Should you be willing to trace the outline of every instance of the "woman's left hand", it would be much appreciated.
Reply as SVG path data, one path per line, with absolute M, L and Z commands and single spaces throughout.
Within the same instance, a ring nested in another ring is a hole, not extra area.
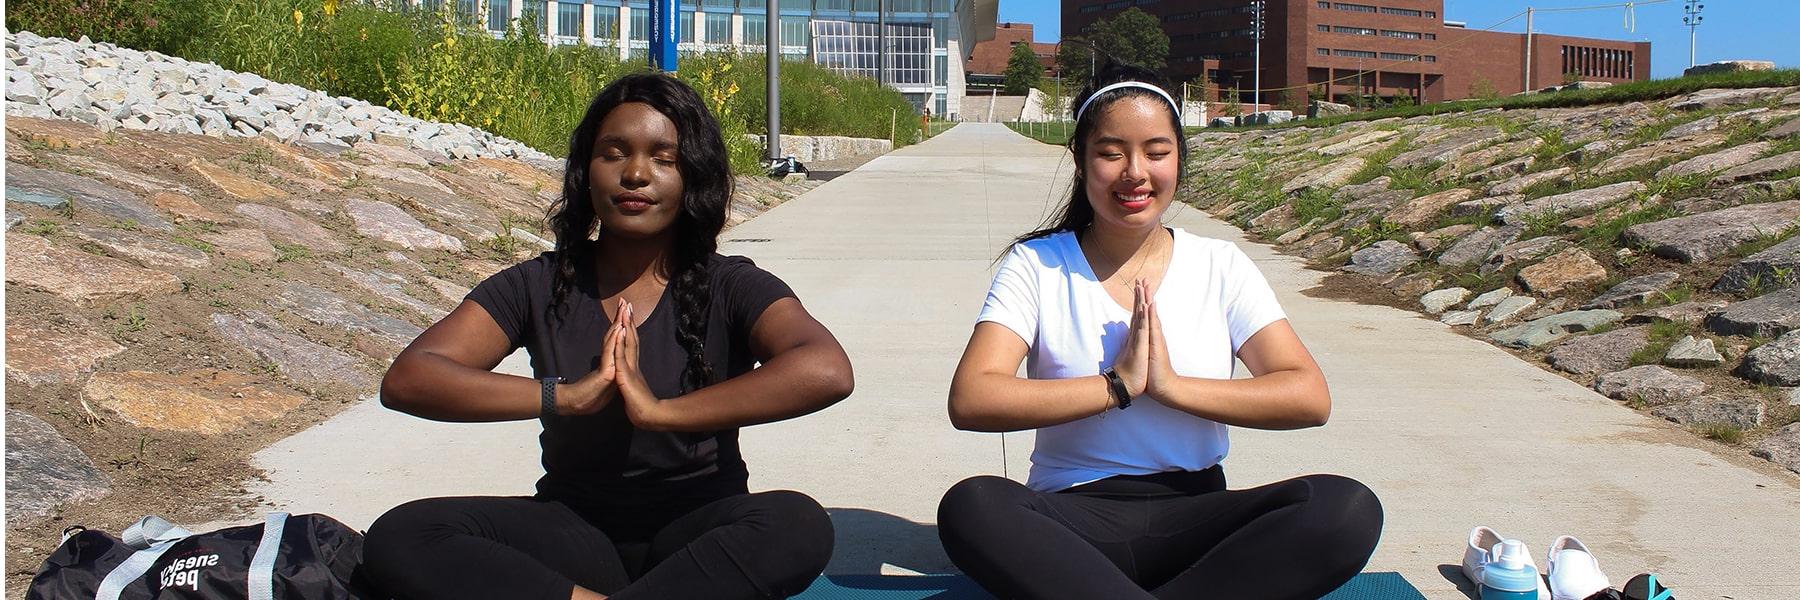
M 1174 372 L 1168 351 L 1168 346 L 1163 333 L 1155 302 L 1151 299 L 1147 306 L 1146 333 L 1149 337 L 1148 348 L 1148 360 L 1146 394 L 1159 401 L 1165 401 L 1173 392 L 1179 376 Z
M 625 324 L 624 332 L 617 345 L 614 363 L 616 370 L 616 385 L 628 419 L 639 429 L 658 431 L 656 424 L 661 400 L 651 391 L 640 370 L 639 363 L 639 339 L 631 305 L 623 302 L 621 321 Z

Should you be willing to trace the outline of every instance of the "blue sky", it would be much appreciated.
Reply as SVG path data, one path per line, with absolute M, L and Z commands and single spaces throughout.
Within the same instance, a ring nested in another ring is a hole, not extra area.
M 1697 60 L 1701 63 L 1731 59 L 1773 60 L 1783 68 L 1800 68 L 1800 45 L 1794 38 L 1800 34 L 1800 0 L 1706 0 L 1703 15 L 1705 19 L 1698 32 Z M 1549 12 L 1537 14 L 1535 29 L 1543 33 L 1652 42 L 1652 77 L 1661 78 L 1678 76 L 1688 63 L 1688 30 L 1682 23 L 1683 1 L 1674 0 L 1635 8 L 1637 24 L 1635 33 L 1624 28 L 1625 10 L 1620 8 L 1578 12 Z M 1444 18 L 1467 23 L 1470 28 L 1486 28 L 1523 11 L 1528 6 L 1544 9 L 1622 4 L 1624 0 L 1445 0 Z M 1060 37 L 1060 3 L 1043 0 L 1000 0 L 999 21 L 1033 23 L 1036 42 L 1056 42 Z M 1525 21 L 1522 16 L 1495 29 L 1502 31 L 1524 32 Z

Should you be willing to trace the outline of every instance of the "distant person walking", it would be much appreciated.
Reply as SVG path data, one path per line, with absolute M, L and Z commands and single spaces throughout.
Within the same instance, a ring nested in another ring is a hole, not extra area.
M 557 235 L 557 249 L 504 270 L 479 284 L 458 308 L 425 332 L 395 359 L 381 386 L 385 406 L 443 422 L 542 419 L 543 476 L 534 496 L 438 498 L 415 501 L 389 511 L 371 526 L 365 548 L 367 572 L 385 592 L 404 599 L 765 598 L 799 594 L 822 572 L 832 553 L 833 527 L 819 503 L 795 491 L 748 492 L 737 428 L 813 413 L 847 396 L 853 387 L 850 362 L 833 335 L 810 315 L 784 282 L 745 259 L 715 253 L 733 186 L 719 126 L 693 90 L 669 76 L 624 76 L 598 94 L 572 136 L 563 189 L 550 220 Z M 528 349 L 537 379 L 492 373 L 491 369 L 520 346 Z
M 1188 155 L 1174 102 L 1150 71 L 1108 64 L 1080 96 L 1071 146 L 1076 163 L 1071 197 L 1048 227 L 1020 236 L 1003 257 L 951 386 L 948 411 L 955 427 L 981 431 L 1038 431 L 1027 483 L 989 476 L 969 478 L 949 489 L 939 508 L 939 533 L 950 559 L 982 586 L 1003 598 L 1318 598 L 1347 582 L 1366 564 L 1378 541 L 1384 515 L 1376 496 L 1360 482 L 1334 475 L 1309 475 L 1249 489 L 1228 490 L 1221 461 L 1228 455 L 1227 428 L 1291 429 L 1324 425 L 1332 407 L 1325 380 L 1254 263 L 1234 245 L 1162 226 Z M 1253 377 L 1232 380 L 1234 358 L 1241 359 Z M 1015 376 L 1024 361 L 1027 377 Z

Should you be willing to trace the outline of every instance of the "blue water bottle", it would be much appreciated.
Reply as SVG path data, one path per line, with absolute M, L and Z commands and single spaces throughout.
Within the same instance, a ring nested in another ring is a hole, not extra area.
M 1508 539 L 1494 546 L 1490 554 L 1492 558 L 1481 573 L 1480 600 L 1538 600 L 1539 575 L 1537 570 L 1527 557 L 1526 547 L 1521 541 Z

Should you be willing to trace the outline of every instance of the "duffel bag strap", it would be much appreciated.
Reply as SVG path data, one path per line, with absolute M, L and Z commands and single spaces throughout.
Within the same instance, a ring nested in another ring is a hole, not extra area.
M 279 553 L 288 513 L 282 512 L 272 512 L 267 515 L 261 540 L 249 566 L 247 577 L 247 600 L 274 600 L 274 581 L 273 572 Z
M 142 518 L 122 532 L 121 540 L 130 547 L 140 550 L 148 549 L 160 542 L 172 540 L 178 540 L 193 535 L 190 531 L 175 525 L 157 516 L 151 515 Z

